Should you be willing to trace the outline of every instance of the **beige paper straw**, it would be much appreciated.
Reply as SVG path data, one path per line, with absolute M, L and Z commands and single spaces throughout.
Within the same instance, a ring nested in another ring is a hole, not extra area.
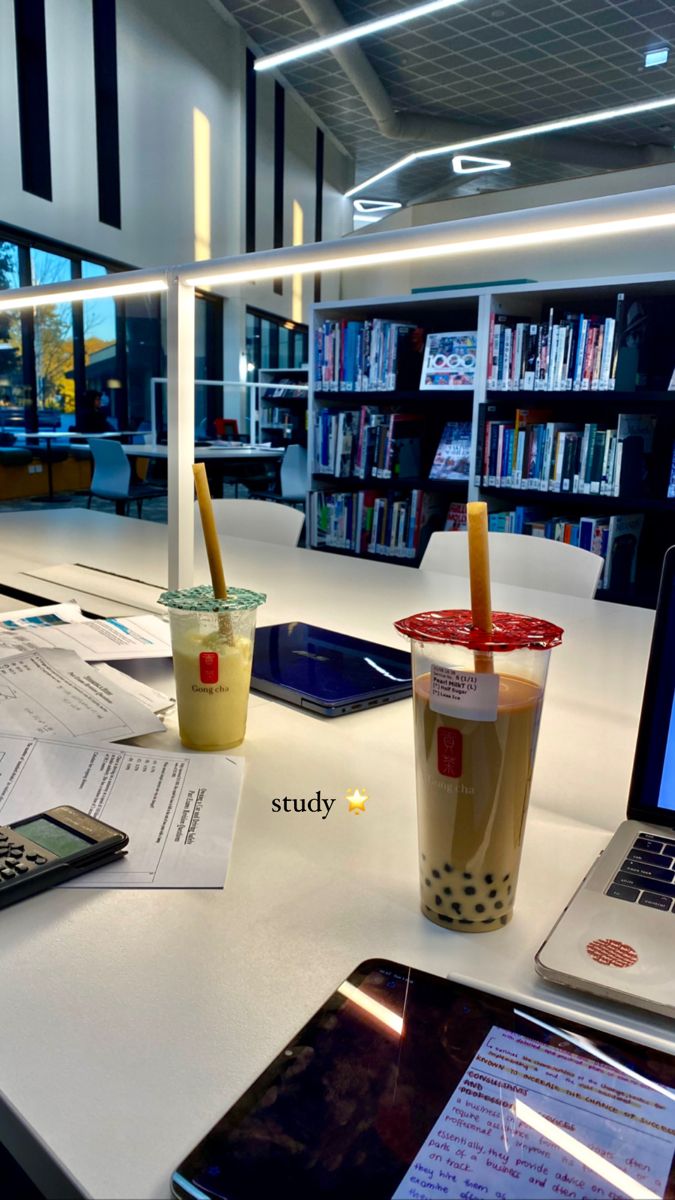
M 487 520 L 487 504 L 483 502 L 468 502 L 467 507 L 469 566 L 472 617 L 473 625 L 487 634 L 493 631 L 489 560 L 488 527 Z M 476 672 L 487 673 L 493 671 L 493 658 L 489 652 L 476 652 L 474 656 Z
M 218 599 L 227 599 L 227 589 L 210 491 L 204 463 L 195 463 L 193 467 L 193 471 L 202 527 L 206 548 L 214 595 Z

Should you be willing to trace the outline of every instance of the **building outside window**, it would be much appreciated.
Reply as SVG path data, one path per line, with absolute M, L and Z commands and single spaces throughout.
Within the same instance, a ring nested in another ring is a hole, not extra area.
M 150 295 L 117 300 L 105 298 L 53 305 L 0 314 L 0 430 L 72 429 L 88 408 L 91 392 L 99 392 L 107 423 L 118 429 L 150 429 L 152 379 L 166 375 L 164 306 L 158 297 Z M 83 257 L 80 252 L 0 229 L 0 289 L 92 278 L 123 268 L 123 264 L 106 263 Z M 217 297 L 196 296 L 196 378 L 222 379 L 222 332 L 223 302 Z M 197 387 L 196 396 L 197 415 L 212 424 L 222 405 L 222 389 Z M 165 387 L 155 388 L 155 405 L 162 411 Z M 166 423 L 160 419 L 157 430 Z
M 1 313 L 0 318 L 0 435 L 16 426 L 23 426 L 25 396 L 23 374 L 21 323 L 19 313 Z M 0 240 L 0 289 L 20 287 L 18 247 L 9 242 Z

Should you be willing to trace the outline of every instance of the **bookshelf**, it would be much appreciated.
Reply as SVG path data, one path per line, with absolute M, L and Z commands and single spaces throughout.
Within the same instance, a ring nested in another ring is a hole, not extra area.
M 426 334 L 476 331 L 479 299 L 475 296 L 450 296 L 373 301 L 365 305 L 328 304 L 315 306 L 310 368 L 309 456 L 309 536 L 313 547 L 417 565 L 433 528 L 442 527 L 450 500 L 466 504 L 469 488 L 470 446 L 474 405 L 474 389 L 465 387 L 439 392 L 420 388 Z M 453 479 L 428 479 L 442 434 L 449 423 L 464 434 L 467 447 Z M 331 326 L 343 326 L 335 346 Z
M 285 446 L 292 443 L 307 446 L 308 371 L 305 367 L 261 368 L 255 393 L 256 397 L 258 441 L 271 443 L 275 446 Z
M 310 338 L 308 493 L 309 542 L 315 549 L 384 558 L 417 566 L 433 529 L 444 529 L 449 510 L 454 525 L 466 499 L 486 499 L 492 528 L 560 538 L 597 549 L 609 560 L 598 597 L 629 603 L 654 605 L 663 553 L 675 540 L 675 496 L 669 498 L 675 451 L 675 392 L 667 390 L 675 365 L 675 274 L 474 288 L 314 305 Z M 332 323 L 363 325 L 377 321 L 411 326 L 420 333 L 405 341 L 394 373 L 380 379 L 378 388 L 358 367 L 361 343 L 352 344 L 346 357 L 352 365 L 340 390 L 334 361 L 326 385 L 322 333 Z M 388 477 L 362 477 L 363 465 L 342 475 L 335 459 L 322 462 L 328 431 L 344 445 L 345 420 L 359 439 L 364 408 L 373 412 L 391 432 L 410 433 L 419 442 L 418 455 Z M 422 354 L 427 333 L 476 330 L 476 366 L 472 390 L 420 390 Z M 467 480 L 429 479 L 429 472 L 446 423 L 470 424 L 469 473 Z M 511 330 L 498 373 L 494 357 L 494 329 Z M 372 538 L 372 525 L 385 511 L 385 536 Z M 410 535 L 411 504 L 417 505 L 417 524 Z M 524 378 L 528 355 L 533 377 Z M 498 447 L 501 470 L 495 470 Z M 359 538 L 359 521 L 367 526 Z

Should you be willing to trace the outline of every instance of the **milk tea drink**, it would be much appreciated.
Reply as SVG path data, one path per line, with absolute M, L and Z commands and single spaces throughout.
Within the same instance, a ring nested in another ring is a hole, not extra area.
M 257 607 L 266 597 L 245 589 L 229 588 L 227 600 L 214 600 L 212 588 L 199 587 L 161 595 L 160 601 L 169 607 L 180 741 L 192 750 L 226 750 L 239 745 L 245 737 Z
M 494 614 L 494 631 L 488 635 L 472 629 L 470 613 L 424 614 L 396 624 L 413 639 L 414 715 L 421 908 L 426 917 L 445 928 L 466 932 L 488 932 L 506 925 L 512 916 L 550 647 L 559 643 L 562 631 L 548 623 L 511 614 Z M 421 635 L 443 637 L 445 641 L 423 640 Z

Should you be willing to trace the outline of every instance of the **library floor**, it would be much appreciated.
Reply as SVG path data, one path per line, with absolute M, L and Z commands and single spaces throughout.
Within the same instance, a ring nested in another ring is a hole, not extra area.
M 59 507 L 76 508 L 87 508 L 87 498 L 85 494 L 69 493 L 64 493 L 62 497 L 57 494 L 55 501 L 23 499 L 0 501 L 0 517 L 4 512 L 25 511 L 34 511 L 42 509 L 52 510 Z M 143 501 L 142 514 L 142 519 L 162 523 L 167 523 L 167 502 L 166 497 L 157 497 Z M 92 497 L 91 508 L 98 511 L 115 512 L 113 503 Z M 135 504 L 130 506 L 130 517 L 136 518 Z

